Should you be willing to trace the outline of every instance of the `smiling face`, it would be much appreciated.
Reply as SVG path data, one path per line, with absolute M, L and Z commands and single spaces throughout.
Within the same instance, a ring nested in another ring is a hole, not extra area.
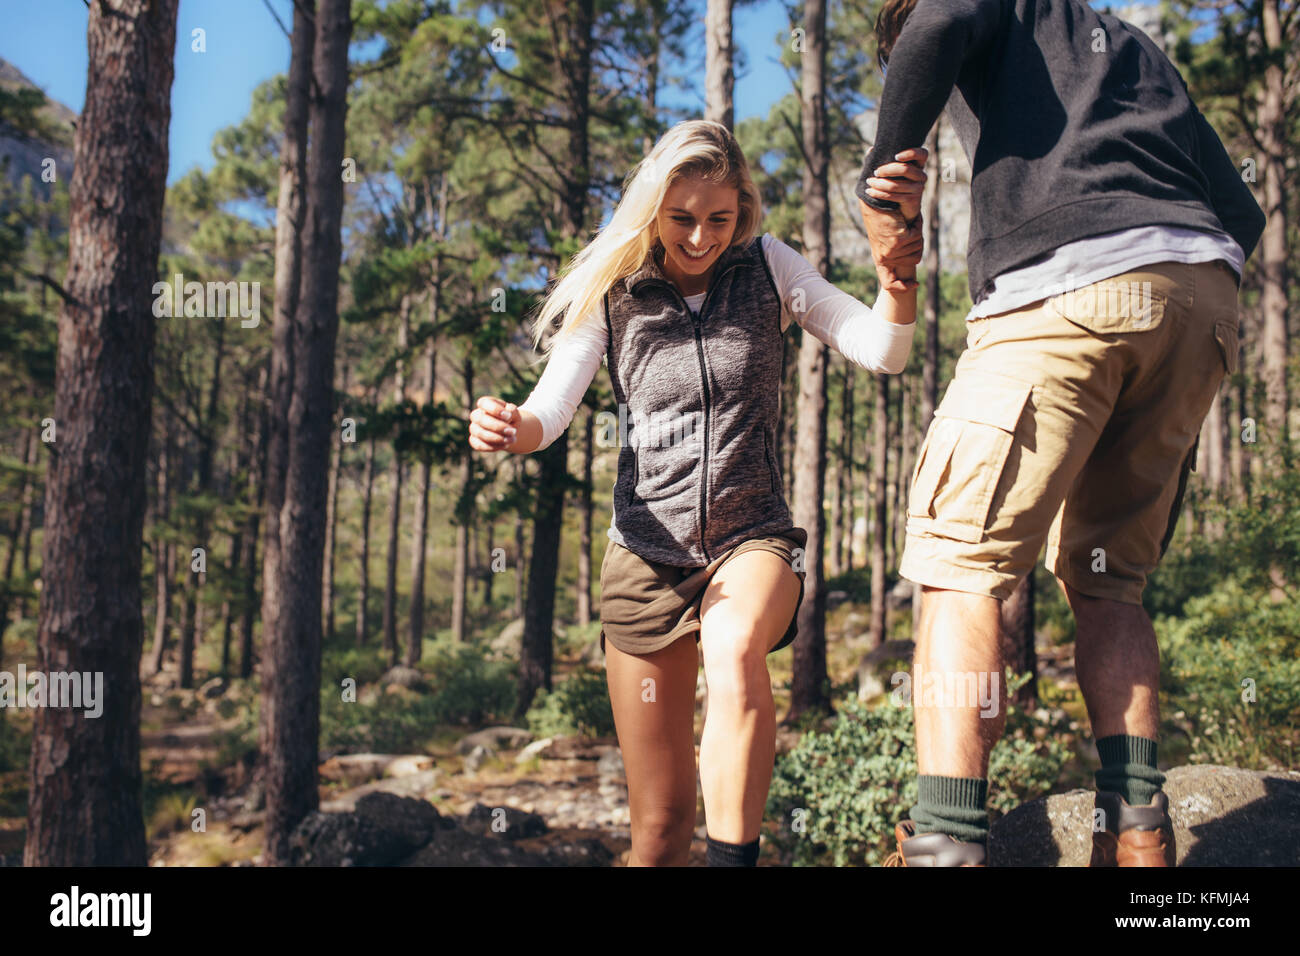
M 693 177 L 680 179 L 668 188 L 656 218 L 659 235 L 665 251 L 664 272 L 679 288 L 685 296 L 705 291 L 714 264 L 730 244 L 735 231 L 739 212 L 739 190 L 732 186 L 708 182 Z

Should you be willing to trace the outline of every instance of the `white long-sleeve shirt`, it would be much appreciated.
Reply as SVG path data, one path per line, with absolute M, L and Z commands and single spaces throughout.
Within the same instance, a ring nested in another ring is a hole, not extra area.
M 785 331 L 793 321 L 861 368 L 895 375 L 905 368 L 917 323 L 902 325 L 892 323 L 824 278 L 799 252 L 769 234 L 763 234 L 762 245 L 781 303 L 781 331 Z M 545 449 L 568 427 L 607 350 L 608 330 L 604 316 L 583 321 L 572 333 L 559 339 L 535 388 L 520 407 L 534 413 L 542 427 L 542 440 L 537 450 Z M 706 293 L 683 297 L 694 313 L 702 306 Z

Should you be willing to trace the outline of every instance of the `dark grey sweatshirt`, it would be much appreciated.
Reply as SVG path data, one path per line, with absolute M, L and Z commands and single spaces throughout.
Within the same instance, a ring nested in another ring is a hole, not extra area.
M 886 210 L 898 204 L 866 197 L 865 178 L 904 149 L 921 145 L 941 110 L 955 128 L 972 167 L 970 232 L 967 256 L 972 301 L 980 301 L 997 275 L 1027 264 L 1074 240 L 1131 227 L 1161 224 L 1228 233 L 1250 257 L 1266 220 L 1221 142 L 1197 108 L 1176 68 L 1141 30 L 1114 17 L 1100 14 L 1078 0 L 919 0 L 895 43 L 888 64 L 875 144 L 867 156 L 856 192 L 867 204 Z

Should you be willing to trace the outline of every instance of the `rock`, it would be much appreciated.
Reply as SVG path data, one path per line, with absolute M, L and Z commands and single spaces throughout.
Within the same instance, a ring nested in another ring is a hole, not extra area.
M 614 749 L 603 754 L 597 761 L 597 773 L 602 777 L 621 778 L 625 776 L 625 769 L 620 750 Z
M 520 618 L 508 623 L 489 644 L 490 655 L 495 658 L 518 658 L 520 653 L 524 624 L 524 619 Z M 557 642 L 561 642 L 566 638 L 565 629 L 557 623 L 553 623 L 553 634 Z
M 401 665 L 397 665 L 389 670 L 380 678 L 379 683 L 387 688 L 395 685 L 409 690 L 422 691 L 428 690 L 427 680 L 424 674 L 416 668 Z
M 548 828 L 544 819 L 539 814 L 509 807 L 491 807 L 477 802 L 466 817 L 462 825 L 466 831 L 480 835 L 500 837 L 509 840 L 515 840 L 538 836 L 547 832 Z
M 516 764 L 523 764 L 537 757 L 545 756 L 544 752 L 552 745 L 554 738 L 548 737 L 533 742 L 529 744 L 519 752 L 515 759 Z
M 546 864 L 546 858 L 528 852 L 507 840 L 470 833 L 459 826 L 438 831 L 426 845 L 396 865 L 404 867 L 467 867 L 541 866 Z
M 431 769 L 394 777 L 387 777 L 338 793 L 329 800 L 322 803 L 320 809 L 327 812 L 345 812 L 353 810 L 360 799 L 370 793 L 383 793 L 426 800 L 435 795 L 437 787 L 443 776 L 443 771 L 436 769 Z
M 571 759 L 598 760 L 611 749 L 611 743 L 617 742 L 600 738 L 591 738 L 581 735 L 563 735 L 553 738 L 552 743 L 543 754 L 544 759 Z
M 326 781 L 338 781 L 348 784 L 357 784 L 381 777 L 385 766 L 392 758 L 388 755 L 364 753 L 329 756 L 319 765 L 319 776 Z
M 468 754 L 476 747 L 481 745 L 494 752 L 499 749 L 515 749 L 527 745 L 533 738 L 532 733 L 525 729 L 505 726 L 498 726 L 484 729 L 461 738 L 456 747 L 457 753 Z
M 307 866 L 381 866 L 395 864 L 426 844 L 442 824 L 436 809 L 429 802 L 385 793 L 369 793 L 358 800 L 355 811 L 345 813 L 313 812 L 299 824 L 290 838 L 292 865 Z
M 1192 765 L 1168 770 L 1164 789 L 1169 798 L 1179 866 L 1295 866 L 1300 859 L 1300 772 L 1264 772 L 1209 765 Z M 1077 790 L 1027 802 L 993 823 L 990 835 L 990 864 L 997 866 L 1086 866 L 1090 857 L 1093 791 Z
M 912 660 L 915 644 L 909 640 L 890 640 L 884 642 L 864 656 L 858 667 L 858 695 L 860 700 L 867 700 L 895 687 L 891 680 L 893 667 L 887 669 L 891 672 L 886 674 L 886 666 L 892 662 Z
M 466 771 L 473 773 L 478 771 L 486 761 L 495 755 L 495 751 L 488 748 L 480 744 L 474 747 L 466 757 L 463 764 Z
M 230 818 L 229 825 L 231 829 L 243 832 L 248 832 L 265 823 L 265 811 L 238 813 Z
M 395 757 L 384 767 L 383 776 L 391 778 L 409 776 L 426 772 L 435 768 L 435 760 L 428 755 L 418 754 L 416 755 L 403 755 Z
M 886 593 L 886 602 L 888 607 L 895 610 L 911 606 L 915 587 L 914 583 L 901 577 L 892 589 Z
M 581 866 L 602 867 L 611 866 L 615 855 L 599 840 L 594 838 L 573 839 L 550 845 L 546 851 L 546 864 L 552 866 Z

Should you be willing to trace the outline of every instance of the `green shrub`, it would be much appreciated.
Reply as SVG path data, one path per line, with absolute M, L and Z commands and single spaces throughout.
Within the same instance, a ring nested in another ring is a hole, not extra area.
M 1189 600 L 1182 619 L 1162 618 L 1156 624 L 1162 659 L 1162 712 L 1189 737 L 1188 762 L 1222 764 L 1254 769 L 1288 769 L 1295 766 L 1300 747 L 1300 611 L 1294 602 L 1274 603 L 1264 594 L 1250 590 L 1230 578 L 1208 594 Z
M 767 805 L 767 815 L 782 823 L 775 841 L 794 865 L 878 865 L 893 848 L 893 825 L 907 816 L 917 800 L 913 708 L 887 702 L 871 708 L 852 695 L 842 702 L 837 716 L 826 731 L 806 733 L 789 753 L 778 759 Z M 990 763 L 990 810 L 997 816 L 1022 802 L 1050 791 L 1071 753 L 1063 720 L 1030 715 L 1016 706 L 1007 706 L 1007 730 L 992 752 Z M 1025 681 L 1007 680 L 1011 695 Z
M 616 733 L 605 675 L 580 669 L 549 692 L 539 692 L 527 714 L 528 727 L 538 737 L 579 734 L 595 737 L 611 736 Z

